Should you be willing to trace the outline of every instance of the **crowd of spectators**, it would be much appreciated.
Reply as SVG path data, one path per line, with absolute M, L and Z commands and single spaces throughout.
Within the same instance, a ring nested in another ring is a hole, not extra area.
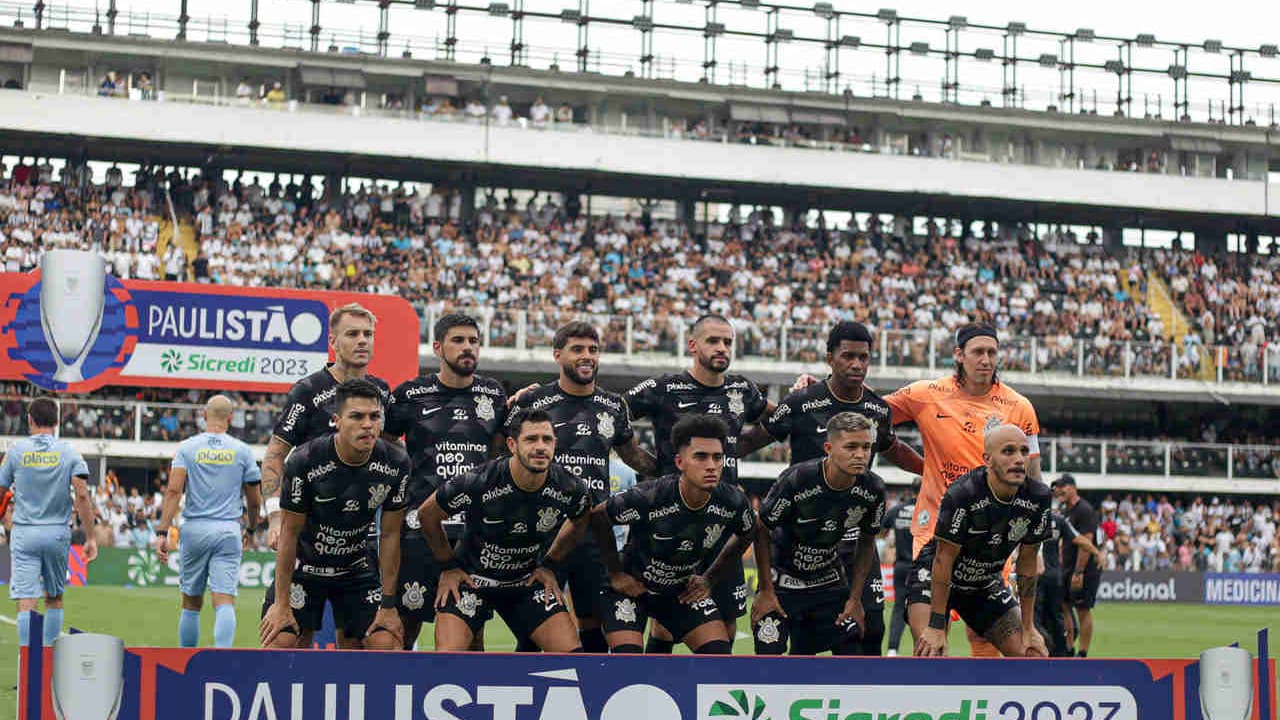
M 1233 572 L 1280 572 L 1280 540 L 1277 536 L 1277 522 L 1280 518 L 1280 501 L 1273 498 L 1261 500 L 1196 496 L 1177 497 L 1131 494 L 1119 495 L 1107 494 L 1097 505 L 1102 517 L 1096 541 L 1105 558 L 1104 569 L 1137 571 L 1150 570 Z

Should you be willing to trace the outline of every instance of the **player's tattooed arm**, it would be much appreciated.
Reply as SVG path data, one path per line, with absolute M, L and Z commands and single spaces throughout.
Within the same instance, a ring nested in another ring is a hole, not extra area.
M 291 446 L 286 442 L 273 434 L 266 449 L 261 470 L 262 477 L 261 488 L 264 501 L 264 508 L 269 522 L 268 543 L 272 550 L 278 550 L 280 527 L 280 499 L 285 458 L 290 454 Z
M 640 446 L 637 438 L 633 436 L 631 440 L 625 444 L 618 447 L 617 452 L 621 459 L 641 476 L 650 477 L 657 475 L 658 470 L 656 458 L 652 453 Z

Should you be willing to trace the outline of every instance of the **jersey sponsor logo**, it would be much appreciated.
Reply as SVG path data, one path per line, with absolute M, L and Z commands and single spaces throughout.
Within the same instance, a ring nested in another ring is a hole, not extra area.
M 665 389 L 667 392 L 696 390 L 695 386 L 689 383 L 681 382 L 673 382 L 666 384 Z M 643 384 L 636 389 L 645 385 Z
M 953 516 L 950 529 L 950 532 L 954 534 L 958 534 L 963 525 L 963 521 L 967 513 L 966 509 L 962 508 L 956 510 Z
M 927 510 L 922 510 L 919 515 L 918 524 L 921 527 L 926 527 L 929 523 L 931 516 L 930 512 Z
M 694 544 L 692 540 L 688 539 L 683 539 L 678 546 L 677 551 L 687 552 L 694 550 Z
M 344 503 L 343 512 L 349 513 L 360 512 L 360 505 L 358 500 L 353 499 L 349 499 Z
M 452 412 L 452 420 L 459 422 L 466 422 L 469 418 L 467 411 L 462 408 L 455 408 Z
M 507 484 L 490 489 L 482 495 L 482 502 L 488 502 L 503 497 L 512 493 L 515 489 L 513 485 Z
M 491 518 L 486 517 L 482 520 L 486 524 L 501 524 L 505 521 L 500 518 Z
M 1030 525 L 1030 519 L 1020 517 L 1011 521 L 1008 537 L 1011 543 L 1016 543 L 1026 536 Z
M 22 467 L 56 467 L 60 462 L 61 456 L 60 452 L 27 451 L 22 453 L 21 462 Z
M 553 507 L 543 507 L 538 510 L 538 519 L 536 525 L 537 532 L 542 533 L 547 533 L 558 525 L 560 520 L 560 513 L 558 509 Z
M 606 412 L 602 412 L 596 415 L 597 421 L 597 431 L 601 437 L 607 441 L 611 441 L 614 437 L 615 433 L 615 428 L 613 416 Z
M 833 519 L 828 519 L 823 523 L 822 531 L 827 532 L 831 532 L 837 530 L 837 522 Z M 848 521 L 846 519 L 846 524 Z
M 566 504 L 571 504 L 574 500 L 569 494 L 562 492 L 549 484 L 545 485 L 541 494 L 544 497 Z
M 286 432 L 291 432 L 295 427 L 297 422 L 305 411 L 305 407 L 301 404 L 295 403 L 290 406 L 288 411 L 281 423 L 281 428 Z
M 616 522 L 620 524 L 630 523 L 639 520 L 640 514 L 638 510 L 634 508 L 627 508 L 617 515 Z
M 564 399 L 562 395 L 557 393 L 534 401 L 530 406 L 531 409 L 543 409 L 560 402 Z
M 732 518 L 734 515 L 734 511 L 730 508 L 725 507 L 717 503 L 713 503 L 707 506 L 707 514 L 727 518 Z
M 630 598 L 625 598 L 615 602 L 615 617 L 619 622 L 628 623 L 635 623 L 637 620 L 637 606 L 634 600 Z
M 365 598 L 365 604 L 370 605 L 379 604 L 382 598 L 381 588 L 374 588 L 367 591 Z
M 368 467 L 369 471 L 393 477 L 399 477 L 399 470 L 394 466 L 390 464 L 377 461 L 369 463 Z
M 794 497 L 794 502 L 802 502 L 823 492 L 823 486 L 815 486 L 797 493 Z
M 314 408 L 319 408 L 321 407 L 336 395 L 337 387 L 336 385 L 314 395 L 311 399 L 311 403 Z
M 236 451 L 228 449 L 220 449 L 202 448 L 196 452 L 196 461 L 198 464 L 221 465 L 229 465 L 234 464 L 236 457 Z
M 369 487 L 370 496 L 367 506 L 370 510 L 379 507 L 386 501 L 391 489 L 390 485 L 379 484 Z
M 315 503 L 319 504 L 323 504 L 335 501 L 339 499 L 337 496 L 329 497 L 319 497 L 317 496 L 314 501 Z
M 477 417 L 484 421 L 493 421 L 496 417 L 494 406 L 493 399 L 486 395 L 479 395 L 475 397 L 476 413 Z
M 820 399 L 809 400 L 801 405 L 801 412 L 809 412 L 820 408 L 829 407 L 832 403 L 831 398 L 818 398 Z
M 705 530 L 705 535 L 703 545 L 704 549 L 710 549 L 719 541 L 726 526 L 720 524 L 709 525 Z
M 532 598 L 534 602 L 542 605 L 545 612 L 550 612 L 561 604 L 555 595 L 543 588 L 534 592 Z
M 650 521 L 676 514 L 680 511 L 680 506 L 676 504 L 671 504 L 652 510 L 648 514 L 648 519 Z
M 333 460 L 326 463 L 308 470 L 306 477 L 307 481 L 314 481 L 336 470 L 338 465 Z
M 437 387 L 434 383 L 429 385 L 421 385 L 410 388 L 405 393 L 406 398 L 411 398 L 427 394 L 435 393 L 437 391 Z
M 1035 502 L 1022 498 L 1017 498 L 1011 503 L 1015 507 L 1020 508 L 1035 512 L 1039 510 L 1039 509 Z
M 511 530 L 511 535 L 519 535 L 528 534 L 527 523 L 518 521 L 513 524 Z

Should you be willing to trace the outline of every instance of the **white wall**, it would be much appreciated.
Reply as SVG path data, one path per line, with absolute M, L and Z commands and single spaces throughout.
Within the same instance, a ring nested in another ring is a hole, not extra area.
M 473 125 L 330 114 L 301 110 L 293 113 L 252 108 L 195 106 L 173 103 L 139 103 L 93 98 L 10 92 L 0 94 L 0 127 L 46 133 L 83 134 L 106 138 L 139 138 L 170 142 L 193 142 L 469 162 L 488 162 L 515 166 L 593 170 L 642 175 L 910 193 L 919 193 L 1242 215 L 1280 215 L 1280 199 L 1266 210 L 1264 184 L 1258 182 L 1062 169 L 912 157 L 873 155 L 604 135 L 587 132 L 539 132 L 514 128 L 489 128 Z

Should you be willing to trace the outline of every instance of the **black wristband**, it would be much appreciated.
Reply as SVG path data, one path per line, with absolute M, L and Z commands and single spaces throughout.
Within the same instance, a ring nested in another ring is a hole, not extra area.
M 929 628 L 940 630 L 945 630 L 947 622 L 947 615 L 944 613 L 931 612 L 928 623 Z
M 158 528 L 155 532 L 155 537 L 167 537 L 170 532 L 166 529 L 162 530 Z
M 456 556 L 454 556 L 445 561 L 439 562 L 438 563 L 441 572 L 460 568 L 459 562 Z
M 380 605 L 380 609 L 395 609 L 398 605 L 398 597 L 395 595 L 389 595 L 385 593 L 381 596 Z

